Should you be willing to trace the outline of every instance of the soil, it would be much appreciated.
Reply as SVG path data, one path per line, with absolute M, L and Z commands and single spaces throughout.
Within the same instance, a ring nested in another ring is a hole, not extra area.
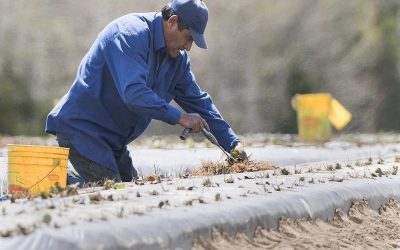
M 278 231 L 267 230 L 258 228 L 253 239 L 250 239 L 243 235 L 238 235 L 235 237 L 229 237 L 214 231 L 213 235 L 213 239 L 209 241 L 201 239 L 196 240 L 193 249 L 229 249 L 231 250 L 238 249 L 342 249 L 346 248 L 353 249 L 394 249 L 400 247 L 400 202 L 392 200 L 380 208 L 379 212 L 372 210 L 366 201 L 362 201 L 354 202 L 347 215 L 338 209 L 334 218 L 331 222 L 324 222 L 320 220 L 309 220 L 303 219 L 297 220 L 285 219 L 281 219 Z

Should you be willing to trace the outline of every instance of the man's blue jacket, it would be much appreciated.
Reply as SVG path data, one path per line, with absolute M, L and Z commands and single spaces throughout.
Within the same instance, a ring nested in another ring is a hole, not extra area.
M 214 105 L 209 95 L 201 90 L 197 84 L 190 67 L 190 61 L 186 51 L 181 51 L 177 58 L 173 59 L 167 56 L 160 66 L 159 59 L 160 53 L 165 53 L 165 45 L 161 13 L 142 13 L 123 16 L 110 23 L 99 35 L 79 66 L 76 79 L 69 91 L 54 108 L 48 116 L 46 124 L 46 132 L 53 134 L 59 133 L 69 138 L 72 145 L 80 154 L 97 163 L 114 171 L 119 171 L 113 154 L 119 151 L 136 138 L 146 129 L 152 118 L 174 125 L 180 120 L 181 111 L 169 104 L 173 98 L 187 113 L 199 113 L 207 122 L 212 132 L 224 148 L 229 151 L 237 145 L 238 139 L 230 127 L 224 120 Z

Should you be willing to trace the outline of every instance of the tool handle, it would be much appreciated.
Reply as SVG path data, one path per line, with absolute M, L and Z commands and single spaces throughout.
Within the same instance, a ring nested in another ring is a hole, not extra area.
M 219 144 L 217 140 L 210 131 L 209 131 L 205 128 L 203 128 L 202 131 L 203 135 L 213 144 L 215 145 L 219 145 Z
M 191 130 L 191 128 L 185 128 L 180 135 L 180 139 L 182 140 L 186 140 L 187 137 Z

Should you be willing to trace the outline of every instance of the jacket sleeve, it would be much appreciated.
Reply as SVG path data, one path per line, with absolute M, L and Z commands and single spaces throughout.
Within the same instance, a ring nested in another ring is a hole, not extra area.
M 147 77 L 149 70 L 145 59 L 149 49 L 144 35 L 131 35 L 119 34 L 104 45 L 103 54 L 107 65 L 110 71 L 119 93 L 125 104 L 134 112 L 150 118 L 160 120 L 173 125 L 179 121 L 181 113 L 178 109 L 169 104 L 163 99 L 158 96 L 153 90 L 146 85 Z
M 183 73 L 176 85 L 174 91 L 174 101 L 188 113 L 197 113 L 205 119 L 209 126 L 211 131 L 223 148 L 229 152 L 232 149 L 236 146 L 239 141 L 236 135 L 217 109 L 208 93 L 202 91 L 196 82 L 195 78 L 191 70 L 189 60 L 188 58 L 184 68 Z

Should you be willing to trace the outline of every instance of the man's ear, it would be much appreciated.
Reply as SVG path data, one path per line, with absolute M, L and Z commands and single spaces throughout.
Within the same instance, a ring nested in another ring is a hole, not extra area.
M 178 23 L 178 16 L 176 15 L 172 15 L 168 20 L 169 25 L 172 26 Z

